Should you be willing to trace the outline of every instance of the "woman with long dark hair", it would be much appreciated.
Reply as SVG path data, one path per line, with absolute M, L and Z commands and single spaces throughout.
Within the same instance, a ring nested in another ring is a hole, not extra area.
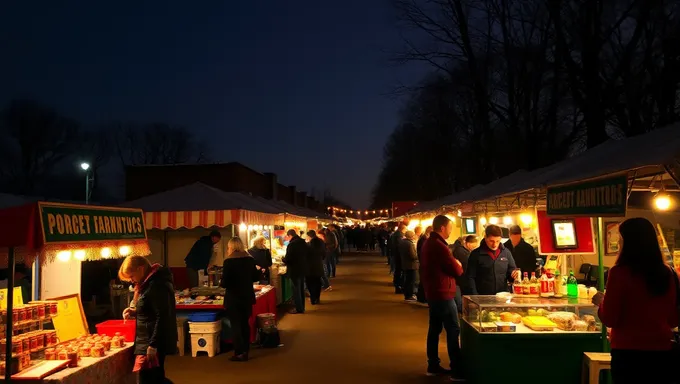
M 655 227 L 645 218 L 633 218 L 624 221 L 619 227 L 621 237 L 622 247 L 614 267 L 609 270 L 606 294 L 598 293 L 593 299 L 593 303 L 599 306 L 598 314 L 603 324 L 611 329 L 612 367 L 611 372 L 615 384 L 624 383 L 645 383 L 665 384 L 672 383 L 673 362 L 671 357 L 672 339 L 672 329 L 678 325 L 677 302 L 677 274 L 665 262 L 659 246 Z

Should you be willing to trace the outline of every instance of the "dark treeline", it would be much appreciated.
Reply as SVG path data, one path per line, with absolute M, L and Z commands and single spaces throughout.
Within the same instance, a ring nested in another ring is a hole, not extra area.
M 574 152 L 593 147 L 609 139 L 636 135 L 680 120 L 680 2 L 667 0 L 393 0 L 400 21 L 405 43 L 395 59 L 400 62 L 427 62 L 433 72 L 419 84 L 404 90 L 409 96 L 397 126 L 385 146 L 383 168 L 373 192 L 373 206 L 382 206 L 396 200 L 430 200 L 502 177 L 520 169 L 532 170 L 561 160 Z
M 203 162 L 207 160 L 207 146 L 186 127 L 162 123 L 149 123 L 145 124 L 113 122 L 96 126 L 87 126 L 74 119 L 62 115 L 50 107 L 33 100 L 13 100 L 0 113 L 0 192 L 69 200 L 83 200 L 85 192 L 85 175 L 78 164 L 88 162 L 94 175 L 93 200 L 112 199 L 111 192 L 99 187 L 102 177 L 117 177 L 121 175 L 123 166 L 149 164 L 174 164 Z

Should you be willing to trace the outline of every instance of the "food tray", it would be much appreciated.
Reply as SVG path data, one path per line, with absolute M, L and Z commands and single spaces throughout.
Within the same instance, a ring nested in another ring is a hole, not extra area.
M 535 331 L 552 331 L 556 326 L 556 324 L 545 317 L 539 316 L 526 316 L 522 318 L 522 320 L 524 325 L 531 329 Z

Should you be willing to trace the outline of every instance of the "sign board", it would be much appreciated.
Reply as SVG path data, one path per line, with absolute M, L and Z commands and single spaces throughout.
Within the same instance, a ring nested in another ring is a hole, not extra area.
M 83 308 L 79 293 L 66 296 L 48 299 L 48 301 L 57 301 L 57 315 L 52 319 L 54 327 L 57 333 L 58 339 L 62 342 L 73 340 L 81 336 L 89 334 L 89 330 Z
M 146 234 L 143 211 L 136 209 L 131 209 L 46 203 L 39 203 L 42 233 L 45 244 L 74 243 L 111 241 L 120 240 L 146 240 Z
M 22 294 L 21 287 L 14 287 L 13 294 L 14 294 L 13 299 L 13 307 L 15 308 L 19 306 L 23 305 L 23 298 Z M 7 309 L 7 301 L 8 289 L 3 287 L 0 291 L 0 309 Z
M 586 217 L 572 217 L 574 228 L 576 241 L 577 243 L 575 248 L 564 249 L 556 248 L 554 242 L 550 240 L 553 238 L 553 223 L 555 220 L 547 215 L 546 211 L 538 209 L 537 214 L 538 236 L 540 240 L 538 246 L 539 254 L 544 255 L 588 255 L 597 253 L 592 221 L 592 218 Z
M 547 216 L 577 216 L 600 217 L 625 217 L 627 202 L 627 189 L 628 185 L 626 174 L 613 177 L 566 185 L 551 187 L 547 187 Z

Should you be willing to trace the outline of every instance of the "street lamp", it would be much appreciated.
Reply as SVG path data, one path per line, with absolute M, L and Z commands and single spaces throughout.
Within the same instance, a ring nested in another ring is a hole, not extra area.
M 85 200 L 85 205 L 89 204 L 90 194 L 90 182 L 94 180 L 92 176 L 91 178 L 90 171 L 90 164 L 86 162 L 84 162 L 80 164 L 81 169 L 86 172 L 86 179 Z

